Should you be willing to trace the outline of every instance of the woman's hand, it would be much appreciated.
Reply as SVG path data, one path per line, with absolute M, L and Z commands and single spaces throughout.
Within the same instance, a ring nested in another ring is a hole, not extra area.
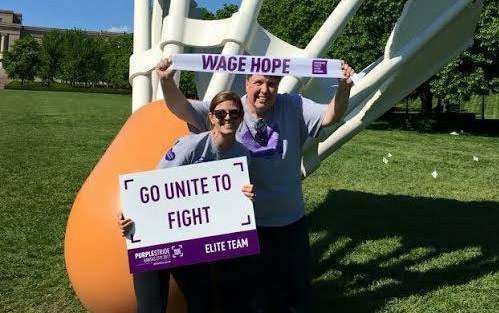
M 155 67 L 156 72 L 161 80 L 165 80 L 167 81 L 173 79 L 175 72 L 171 67 L 172 63 L 171 57 L 170 57 L 162 59 Z
M 243 194 L 247 197 L 253 202 L 256 195 L 256 193 L 254 189 L 254 185 L 250 184 L 246 184 L 248 185 L 243 185 L 241 191 L 242 189 Z
M 124 237 L 128 235 L 132 228 L 134 224 L 133 219 L 132 221 L 129 217 L 125 219 L 122 212 L 120 211 L 118 214 L 118 224 L 122 233 L 123 238 Z

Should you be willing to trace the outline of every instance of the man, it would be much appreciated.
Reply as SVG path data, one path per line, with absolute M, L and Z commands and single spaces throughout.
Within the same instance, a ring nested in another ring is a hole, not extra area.
M 351 77 L 353 70 L 344 62 L 342 66 L 344 78 L 340 79 L 338 88 L 335 96 L 328 105 L 318 104 L 297 94 L 277 94 L 280 77 L 274 76 L 253 75 L 247 76 L 245 85 L 247 93 L 242 99 L 245 115 L 237 133 L 237 139 L 250 150 L 252 159 L 251 178 L 255 188 L 254 206 L 261 251 L 260 256 L 241 259 L 235 275 L 221 275 L 226 284 L 234 288 L 227 290 L 231 295 L 223 294 L 228 304 L 227 311 L 242 312 L 249 309 L 249 299 L 243 297 L 265 285 L 265 292 L 257 296 L 256 309 L 266 308 L 272 312 L 309 312 L 310 275 L 309 266 L 309 246 L 308 233 L 304 215 L 304 205 L 301 187 L 301 170 L 302 147 L 308 137 L 316 137 L 322 127 L 326 127 L 340 121 L 346 110 L 352 84 Z M 166 104 L 174 114 L 187 122 L 192 131 L 199 132 L 207 130 L 206 118 L 208 110 L 208 103 L 197 101 L 188 101 L 173 81 L 173 73 L 170 59 L 163 59 L 156 68 L 161 81 Z M 255 295 L 251 295 L 254 303 Z

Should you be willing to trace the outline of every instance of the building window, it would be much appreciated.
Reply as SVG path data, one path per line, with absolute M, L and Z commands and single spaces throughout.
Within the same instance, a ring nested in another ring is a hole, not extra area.
M 0 17 L 0 23 L 3 22 L 3 18 Z

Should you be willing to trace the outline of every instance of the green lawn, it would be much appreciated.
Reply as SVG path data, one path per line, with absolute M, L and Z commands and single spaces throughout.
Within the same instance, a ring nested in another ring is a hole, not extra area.
M 486 119 L 499 119 L 499 94 L 495 94 L 484 97 L 484 111 Z M 481 118 L 481 113 L 482 97 L 478 96 L 473 96 L 470 100 L 464 103 L 461 108 L 462 110 L 476 114 L 477 118 Z
M 411 132 L 366 130 L 324 162 L 321 168 L 303 182 L 310 224 L 313 262 L 313 286 L 314 312 L 499 312 L 499 306 L 499 152 L 499 138 L 464 135 L 422 134 Z M 63 248 L 65 226 L 71 205 L 79 188 L 130 113 L 130 97 L 117 95 L 16 91 L 0 91 L 0 268 L 0 312 L 84 312 L 72 291 L 65 271 Z M 430 175 L 435 169 L 439 174 L 436 180 Z M 381 162 L 385 155 L 389 163 Z M 473 162 L 474 155 L 480 159 Z
M 485 119 L 499 119 L 499 94 L 491 94 L 483 98 L 484 102 L 484 107 Z M 458 110 L 462 112 L 467 112 L 475 114 L 476 118 L 482 118 L 482 96 L 472 96 L 469 100 L 460 104 Z M 400 109 L 405 110 L 407 106 L 410 111 L 415 111 L 419 112 L 421 109 L 421 103 L 420 99 L 412 99 L 407 102 L 403 101 L 395 105 Z M 435 97 L 433 100 L 433 107 L 436 107 L 437 103 L 437 99 Z

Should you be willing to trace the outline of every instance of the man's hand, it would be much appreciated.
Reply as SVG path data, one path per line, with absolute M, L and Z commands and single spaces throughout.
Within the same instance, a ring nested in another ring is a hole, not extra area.
M 355 72 L 346 62 L 342 60 L 342 69 L 344 78 L 340 79 L 336 93 L 334 97 L 329 104 L 324 116 L 322 122 L 321 126 L 326 127 L 338 122 L 342 119 L 347 109 L 350 93 L 351 88 L 353 84 L 351 77 Z
M 351 78 L 355 73 L 353 69 L 346 62 L 342 60 L 342 70 L 344 77 L 345 78 L 340 79 L 339 82 L 338 89 L 343 90 L 348 90 L 353 86 L 353 82 Z
M 176 71 L 171 68 L 172 62 L 171 57 L 170 57 L 162 59 L 155 67 L 156 72 L 161 80 L 169 80 L 173 79 L 175 72 Z
M 122 212 L 120 212 L 117 214 L 118 220 L 118 224 L 122 233 L 123 238 L 124 237 L 127 236 L 130 231 L 131 230 L 134 223 L 130 218 L 125 219 Z
M 247 197 L 253 202 L 256 195 L 256 194 L 254 190 L 254 185 L 250 184 L 246 185 L 243 185 L 241 191 L 242 189 L 243 194 Z

